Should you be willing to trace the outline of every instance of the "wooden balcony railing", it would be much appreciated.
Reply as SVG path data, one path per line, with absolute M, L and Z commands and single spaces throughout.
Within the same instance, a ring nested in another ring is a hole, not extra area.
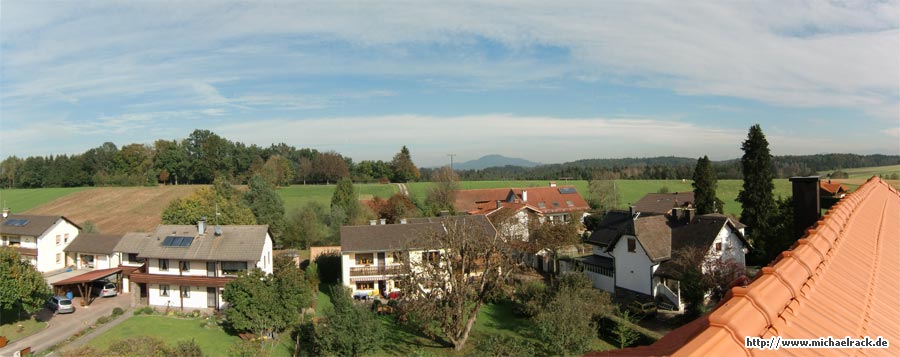
M 350 267 L 350 277 L 359 276 L 371 276 L 392 275 L 396 275 L 401 273 L 402 267 L 401 265 L 390 265 L 386 266 L 380 266 L 358 267 Z

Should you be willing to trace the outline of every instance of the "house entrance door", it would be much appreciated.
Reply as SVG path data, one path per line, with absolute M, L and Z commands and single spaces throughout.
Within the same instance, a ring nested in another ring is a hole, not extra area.
M 377 265 L 381 267 L 385 266 L 386 265 L 385 258 L 385 252 L 379 252 L 378 255 L 378 260 Z
M 217 288 L 215 287 L 207 287 L 207 302 L 208 308 L 217 308 L 217 301 L 218 303 L 217 294 Z
M 383 280 L 379 280 L 378 283 L 378 290 L 380 294 L 385 295 L 386 293 L 386 282 Z

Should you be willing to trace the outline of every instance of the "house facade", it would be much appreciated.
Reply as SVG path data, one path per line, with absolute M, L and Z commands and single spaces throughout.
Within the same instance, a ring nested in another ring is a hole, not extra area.
M 29 261 L 39 272 L 46 273 L 62 270 L 67 266 L 66 255 L 64 250 L 79 234 L 81 228 L 64 216 L 26 215 L 10 214 L 8 210 L 4 210 L 0 223 L 0 246 L 9 246 L 17 249 L 23 259 Z
M 453 224 L 464 219 L 467 224 L 476 224 L 486 227 L 496 235 L 496 231 L 484 215 L 472 216 L 432 218 L 414 218 L 400 221 L 407 223 L 391 224 L 375 224 L 356 226 L 343 226 L 341 232 L 342 284 L 351 289 L 354 296 L 385 294 L 400 291 L 405 287 L 400 285 L 401 275 L 409 271 L 416 272 L 415 266 L 422 261 L 439 259 L 442 250 L 428 244 L 427 238 L 447 234 L 446 224 Z
M 672 259 L 681 249 L 697 249 L 704 258 L 700 268 L 705 274 L 710 269 L 731 269 L 742 272 L 745 267 L 745 255 L 750 247 L 743 235 L 744 226 L 732 218 L 721 214 L 693 216 L 692 209 L 675 209 L 668 215 L 644 214 L 637 211 L 610 211 L 599 226 L 592 234 L 587 242 L 593 245 L 593 254 L 579 260 L 580 268 L 593 282 L 595 288 L 614 293 L 628 293 L 645 300 L 655 300 L 664 306 L 668 304 L 675 310 L 682 310 L 684 305 L 681 296 L 680 272 L 675 267 Z
M 66 257 L 67 265 L 73 266 L 77 269 L 89 269 L 98 270 L 118 267 L 121 262 L 121 253 L 115 251 L 116 246 L 122 238 L 123 234 L 108 234 L 82 233 L 73 240 L 64 250 Z
M 128 280 L 136 303 L 185 309 L 211 308 L 216 309 L 224 307 L 226 303 L 222 298 L 222 292 L 225 285 L 240 273 L 252 269 L 259 269 L 268 274 L 273 273 L 273 242 L 267 225 L 233 225 L 214 227 L 206 226 L 202 220 L 197 226 L 187 225 L 161 225 L 152 233 L 127 233 L 115 248 L 121 255 L 123 265 L 142 264 L 141 268 L 129 275 Z

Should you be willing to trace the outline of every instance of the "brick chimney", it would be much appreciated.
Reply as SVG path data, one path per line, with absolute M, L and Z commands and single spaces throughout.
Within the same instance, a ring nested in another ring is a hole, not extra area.
M 794 237 L 798 239 L 803 236 L 805 231 L 813 225 L 820 217 L 821 208 L 819 192 L 820 176 L 810 176 L 808 177 L 792 177 L 789 179 L 792 184 L 792 196 L 794 208 Z

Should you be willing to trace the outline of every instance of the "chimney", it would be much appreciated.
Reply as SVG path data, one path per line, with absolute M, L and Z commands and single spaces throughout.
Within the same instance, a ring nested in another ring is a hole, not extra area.
M 557 183 L 554 181 L 550 181 L 549 183 L 549 187 L 557 187 Z
M 697 211 L 693 208 L 686 208 L 688 209 L 684 209 L 684 215 L 683 213 L 684 219 L 687 221 L 684 223 L 690 224 L 693 220 Z
M 369 224 L 374 226 L 374 225 L 378 224 L 376 223 L 377 221 L 373 219 L 374 220 L 369 220 Z
M 405 218 L 401 218 L 400 220 L 400 224 L 407 224 L 407 219 Z
M 635 206 L 629 206 L 629 212 L 632 219 L 636 219 L 636 214 L 640 214 L 637 211 Z
M 522 195 L 521 193 L 523 203 L 527 203 L 527 190 L 522 190 Z
M 3 208 L 2 212 L 2 216 L 4 219 L 8 217 L 9 216 L 10 210 L 7 208 Z
M 502 208 L 502 201 L 500 200 L 496 200 L 496 208 L 498 209 Z
M 201 217 L 201 218 L 197 223 L 198 231 L 198 235 L 203 235 L 205 231 L 206 227 L 206 217 Z
M 386 224 L 386 220 L 387 219 L 383 218 L 379 220 L 380 225 L 384 225 Z
M 820 203 L 819 190 L 820 176 L 809 176 L 807 177 L 792 177 L 789 179 L 792 184 L 792 197 L 794 208 L 794 236 L 797 240 L 802 237 L 807 229 L 813 225 L 820 218 Z
M 214 228 L 214 235 L 217 236 L 221 236 L 222 234 L 222 230 L 221 226 L 217 225 Z

